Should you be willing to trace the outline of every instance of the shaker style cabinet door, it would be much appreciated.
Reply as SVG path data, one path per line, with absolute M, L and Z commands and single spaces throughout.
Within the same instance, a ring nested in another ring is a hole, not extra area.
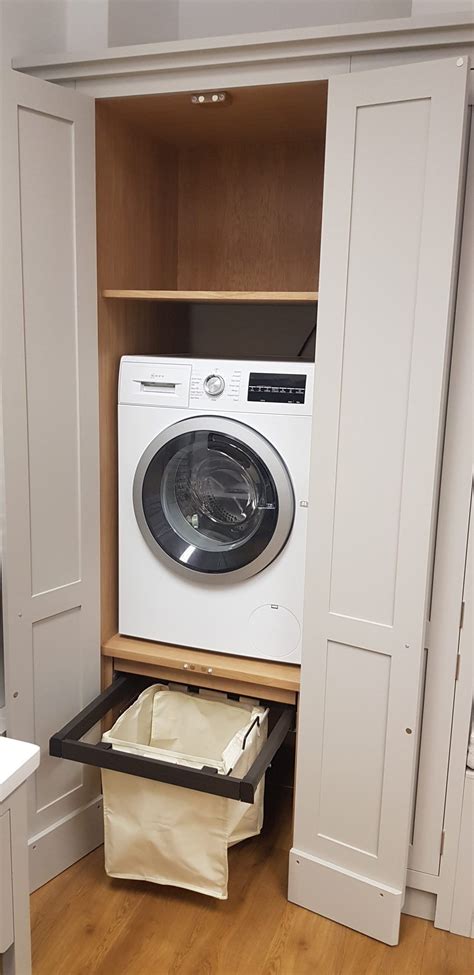
M 467 59 L 458 58 L 342 76 L 330 79 L 324 195 L 304 638 L 299 726 L 294 847 L 290 855 L 289 898 L 294 902 L 390 944 L 397 944 L 411 830 L 422 668 L 453 311 L 465 148 Z
M 100 784 L 92 770 L 48 757 L 48 737 L 98 692 L 100 679 L 99 596 L 99 499 L 94 140 L 94 101 L 66 89 L 8 70 L 2 81 L 2 337 L 2 381 L 5 481 L 4 615 L 8 735 L 41 744 L 41 763 L 30 791 L 30 858 L 32 886 L 37 887 L 100 842 Z

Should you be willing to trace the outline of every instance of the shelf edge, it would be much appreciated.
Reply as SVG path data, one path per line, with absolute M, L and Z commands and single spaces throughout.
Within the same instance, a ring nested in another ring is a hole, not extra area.
M 162 291 L 119 289 L 104 289 L 101 296 L 105 299 L 138 300 L 164 302 L 205 303 L 266 303 L 309 304 L 317 302 L 319 297 L 319 292 L 250 292 L 224 291 L 220 292 L 210 291 Z
M 212 667 L 212 677 L 232 679 L 240 682 L 284 689 L 298 693 L 300 688 L 300 665 L 244 657 L 190 648 L 136 640 L 116 634 L 102 645 L 102 655 L 147 665 L 152 665 L 186 673 L 190 676 L 209 675 L 209 667 Z

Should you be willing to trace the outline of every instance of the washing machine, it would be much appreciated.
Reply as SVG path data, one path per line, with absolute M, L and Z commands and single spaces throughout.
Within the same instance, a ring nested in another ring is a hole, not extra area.
M 123 357 L 120 368 L 118 418 L 119 446 L 119 630 L 124 635 L 206 650 L 294 663 L 300 662 L 314 365 L 306 362 L 285 362 Z

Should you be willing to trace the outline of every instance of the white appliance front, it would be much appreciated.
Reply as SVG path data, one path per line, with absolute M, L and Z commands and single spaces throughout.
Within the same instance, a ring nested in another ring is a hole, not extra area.
M 119 395 L 119 629 L 123 635 L 239 655 L 293 662 L 300 662 L 313 378 L 312 363 L 248 362 L 126 357 L 121 362 Z

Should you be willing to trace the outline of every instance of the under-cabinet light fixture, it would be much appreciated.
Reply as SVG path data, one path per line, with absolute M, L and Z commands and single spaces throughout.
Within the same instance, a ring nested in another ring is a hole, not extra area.
M 191 100 L 192 104 L 221 104 L 225 102 L 230 102 L 230 97 L 228 93 L 224 92 L 203 92 L 201 93 L 196 93 L 191 96 Z

